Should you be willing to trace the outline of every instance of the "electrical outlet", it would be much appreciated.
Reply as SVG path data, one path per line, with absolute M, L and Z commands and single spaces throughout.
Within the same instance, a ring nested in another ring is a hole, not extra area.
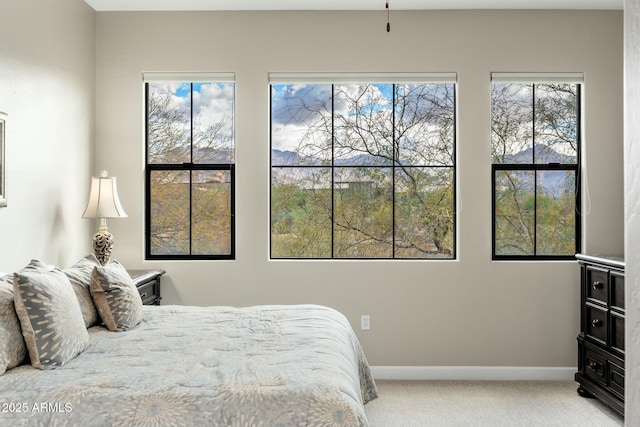
M 361 330 L 370 330 L 371 325 L 370 322 L 370 316 L 368 315 L 361 315 Z

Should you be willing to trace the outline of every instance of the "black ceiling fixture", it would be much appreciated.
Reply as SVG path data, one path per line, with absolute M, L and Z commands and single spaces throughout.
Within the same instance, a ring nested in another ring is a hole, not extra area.
M 387 19 L 387 24 L 386 28 L 387 32 L 390 32 L 390 28 L 389 11 L 389 0 L 386 1 Z

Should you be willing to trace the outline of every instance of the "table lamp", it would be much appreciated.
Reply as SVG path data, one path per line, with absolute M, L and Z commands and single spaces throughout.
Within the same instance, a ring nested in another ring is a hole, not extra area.
M 108 218 L 118 218 L 127 217 L 120 203 L 117 190 L 116 177 L 108 177 L 107 171 L 102 170 L 99 177 L 92 177 L 89 199 L 87 206 L 81 218 L 100 218 L 101 222 L 98 231 L 93 237 L 93 246 L 95 255 L 102 265 L 106 265 L 109 261 L 111 256 L 113 244 L 113 236 L 108 231 L 106 220 Z

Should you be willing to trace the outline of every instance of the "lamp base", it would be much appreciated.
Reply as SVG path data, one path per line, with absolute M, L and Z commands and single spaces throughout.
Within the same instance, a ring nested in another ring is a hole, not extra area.
M 99 262 L 104 266 L 110 261 L 113 245 L 113 238 L 112 234 L 107 231 L 99 231 L 93 235 L 93 245 L 94 253 Z

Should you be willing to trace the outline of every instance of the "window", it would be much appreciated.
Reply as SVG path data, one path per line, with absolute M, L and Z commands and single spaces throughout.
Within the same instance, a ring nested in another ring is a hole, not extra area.
M 145 75 L 146 115 L 146 206 L 145 219 L 146 259 L 233 259 L 235 255 L 235 235 L 234 198 L 235 175 L 234 110 L 234 88 L 233 75 L 173 75 L 154 73 Z
M 491 139 L 492 149 L 493 226 L 493 259 L 572 259 L 580 249 L 580 128 L 580 103 L 581 75 L 537 75 L 525 76 L 516 74 L 494 73 L 492 77 L 491 99 L 492 113 Z
M 456 223 L 455 198 L 455 120 L 456 100 L 455 75 L 433 76 L 392 76 L 386 79 L 333 76 L 308 77 L 271 75 L 271 258 L 341 259 L 455 259 Z

